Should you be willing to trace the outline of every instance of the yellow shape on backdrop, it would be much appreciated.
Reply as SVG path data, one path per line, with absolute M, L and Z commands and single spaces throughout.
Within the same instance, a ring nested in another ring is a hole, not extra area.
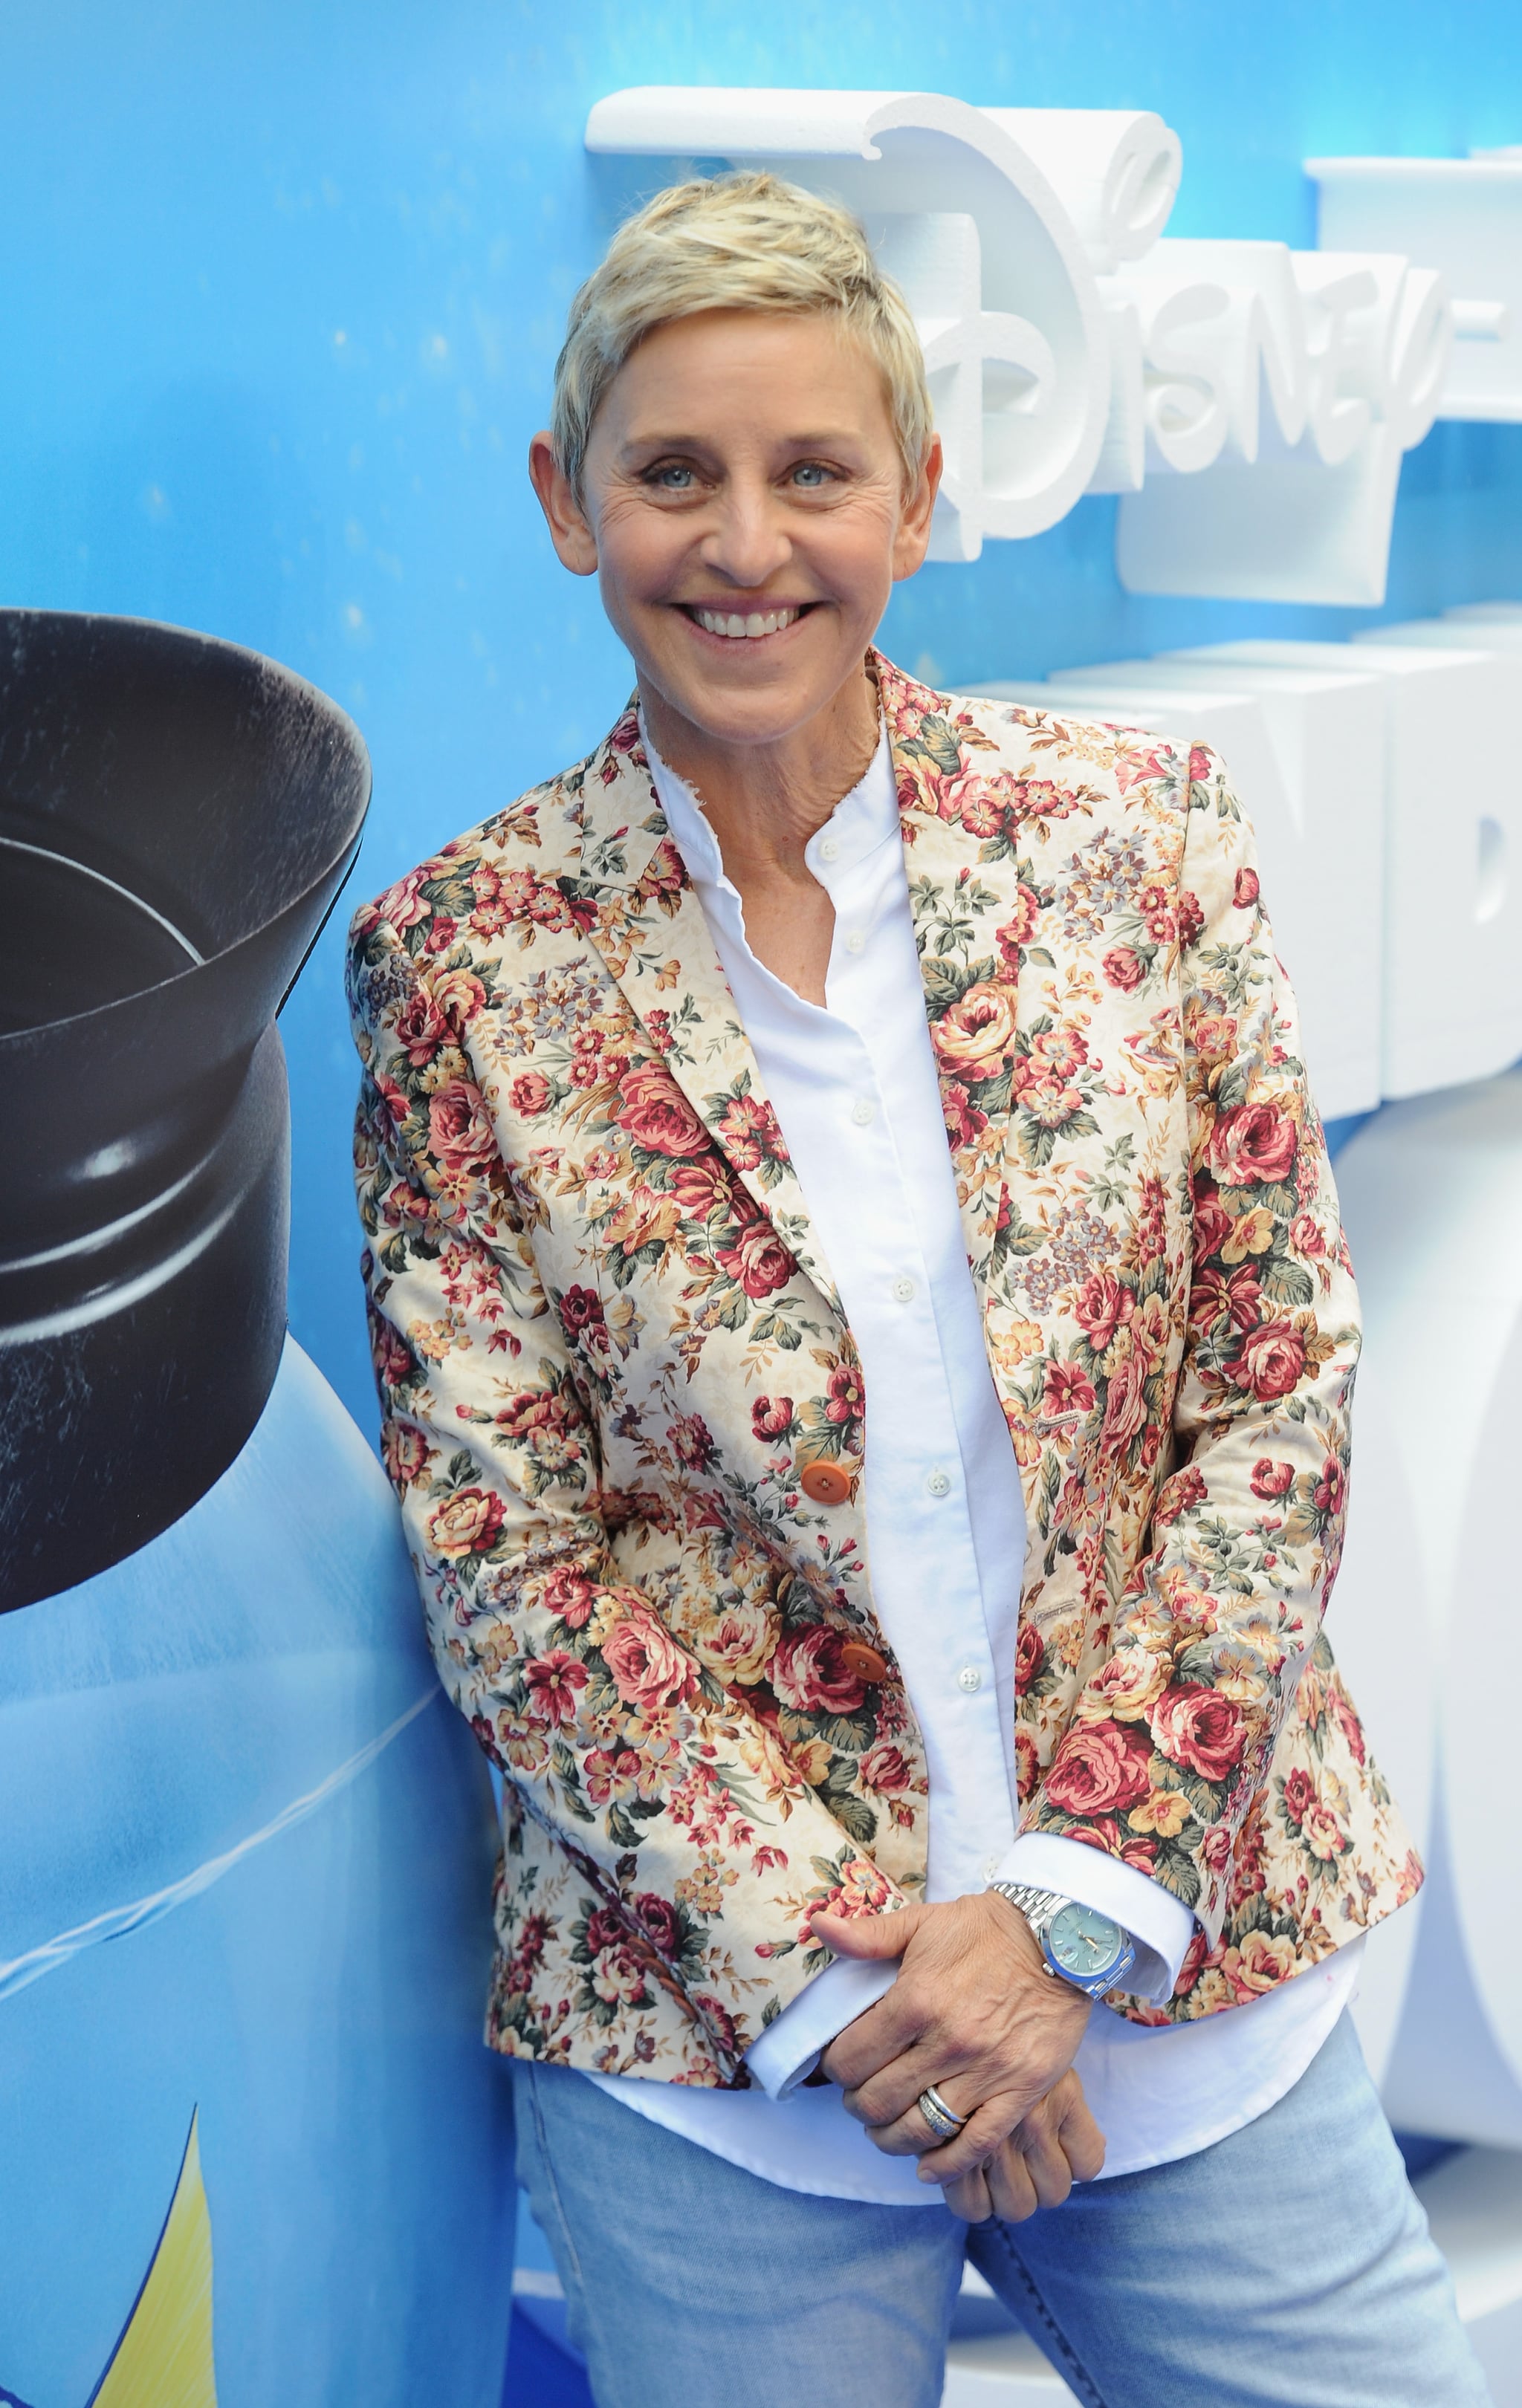
M 153 2258 L 126 2326 L 88 2408 L 217 2408 L 213 2349 L 211 2226 L 200 2164 L 197 2115 L 194 2116 L 174 2196 Z

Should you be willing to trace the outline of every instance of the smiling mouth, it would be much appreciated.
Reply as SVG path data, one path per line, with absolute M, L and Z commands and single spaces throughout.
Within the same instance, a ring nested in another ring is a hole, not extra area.
M 755 640 L 782 633 L 800 619 L 812 605 L 786 606 L 761 612 L 754 611 L 746 614 L 712 610 L 691 605 L 680 606 L 691 622 L 711 635 L 731 640 Z

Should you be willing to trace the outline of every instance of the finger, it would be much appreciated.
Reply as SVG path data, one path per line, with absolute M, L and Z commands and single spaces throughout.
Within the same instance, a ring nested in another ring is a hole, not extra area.
M 1073 2171 L 1060 2143 L 1054 2119 L 1041 2116 L 1032 2131 L 1029 2117 L 1017 2127 L 1009 2145 L 1012 2152 L 1018 2151 L 1037 2205 L 1043 2208 L 1058 2207 L 1069 2198 L 1073 2179 Z
M 885 2109 L 872 2102 L 885 2094 L 876 2081 L 860 2091 L 845 2094 L 844 2104 L 855 2119 L 865 2124 L 874 2142 L 891 2155 L 920 2155 L 945 2143 L 936 2132 L 918 2101 L 931 2082 L 927 2060 L 907 2070 L 901 2059 L 881 2084 L 892 2083 L 891 2104 Z M 951 2113 L 970 2117 L 979 2101 L 966 2094 L 966 2084 L 943 2075 L 933 2086 Z
M 993 2202 L 987 2173 L 981 2167 L 944 2188 L 946 2207 L 961 2220 L 972 2224 L 985 2222 L 997 2211 Z
M 918 2174 L 921 2180 L 945 2184 L 956 2179 L 994 2154 L 1015 2128 L 1028 2102 L 1013 2093 L 991 2096 L 970 2114 L 962 2131 L 953 2140 L 922 2156 Z M 883 2147 L 883 2141 L 875 2131 L 871 2137 Z
M 1012 2140 L 988 2162 L 986 2177 L 993 2213 L 1004 2221 L 1021 2223 L 1035 2214 L 1041 2202 L 1024 2156 Z
M 980 2091 L 957 2067 L 948 2065 L 944 2055 L 923 2044 L 914 2044 L 864 2081 L 851 2086 L 846 2092 L 847 2108 L 859 2122 L 881 2128 L 904 2119 L 912 2120 L 927 2132 L 930 2128 L 916 2102 L 931 2084 L 953 2114 L 969 2115 L 979 2102 Z
M 821 1911 L 810 1917 L 810 1927 L 815 1936 L 833 1955 L 863 1960 L 897 1959 L 902 1956 L 925 1914 L 923 1906 L 911 1905 L 882 1914 L 849 1917 Z
M 1095 2180 L 1102 2171 L 1106 2154 L 1106 2139 L 1094 2118 L 1076 2076 L 1069 2076 L 1073 2085 L 1073 2094 L 1064 2100 L 1058 2127 L 1058 2137 L 1075 2180 L 1082 2182 Z
M 844 2088 L 858 2088 L 914 2048 L 921 2040 L 923 2014 L 912 2000 L 900 1995 L 902 1985 L 897 1980 L 884 1997 L 848 2024 L 826 2049 L 824 2061 L 826 2074 Z M 940 2061 L 945 2066 L 950 2061 L 943 2056 Z

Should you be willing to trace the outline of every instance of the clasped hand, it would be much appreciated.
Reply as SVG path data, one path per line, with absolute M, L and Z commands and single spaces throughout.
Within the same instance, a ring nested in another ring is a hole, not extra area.
M 1071 2066 L 1090 2012 L 1090 2001 L 1078 1988 L 1047 1973 L 1037 1942 L 1015 1907 L 995 1891 L 869 1918 L 812 1917 L 813 1933 L 836 1956 L 872 1960 L 900 1959 L 900 1970 L 888 1994 L 839 2034 L 823 2057 L 823 2071 L 844 2091 L 844 2103 L 885 2154 L 919 2156 L 921 2180 L 942 2186 L 947 2205 L 969 2223 L 996 2215 L 1014 2222 L 1065 2200 L 1074 2180 L 1091 2180 L 1102 2168 L 1105 2145 Z M 963 2130 L 944 2144 L 936 2143 L 916 2102 L 931 2085 L 954 2114 L 969 2117 Z

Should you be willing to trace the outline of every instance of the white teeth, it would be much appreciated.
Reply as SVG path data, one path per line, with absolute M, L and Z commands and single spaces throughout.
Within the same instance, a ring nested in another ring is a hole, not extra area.
M 742 617 L 737 613 L 719 613 L 697 609 L 693 614 L 705 632 L 728 638 L 753 639 L 775 634 L 789 626 L 801 614 L 797 608 L 789 608 L 764 613 L 754 612 Z

